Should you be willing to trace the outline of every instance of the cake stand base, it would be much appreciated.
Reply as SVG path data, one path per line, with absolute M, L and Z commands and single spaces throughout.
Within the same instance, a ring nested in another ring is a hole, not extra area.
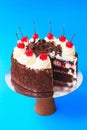
M 45 116 L 53 114 L 56 110 L 56 108 L 54 98 L 37 98 L 36 101 L 35 109 L 36 113 L 38 113 L 40 115 Z

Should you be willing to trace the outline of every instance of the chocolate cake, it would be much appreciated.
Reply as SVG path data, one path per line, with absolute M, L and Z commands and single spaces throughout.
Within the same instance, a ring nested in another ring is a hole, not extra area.
M 35 33 L 31 39 L 29 41 L 27 37 L 23 37 L 22 39 L 18 41 L 17 45 L 14 49 L 12 53 L 11 59 L 12 63 L 11 70 L 11 80 L 14 85 L 16 91 L 25 95 L 35 97 L 52 97 L 54 92 L 55 91 L 60 87 L 61 89 L 66 88 L 72 88 L 76 87 L 77 76 L 78 72 L 78 56 L 76 52 L 75 53 L 75 48 L 72 42 L 67 40 L 65 36 L 60 36 L 58 39 L 54 37 L 54 35 L 50 33 L 43 39 L 39 39 L 37 34 Z

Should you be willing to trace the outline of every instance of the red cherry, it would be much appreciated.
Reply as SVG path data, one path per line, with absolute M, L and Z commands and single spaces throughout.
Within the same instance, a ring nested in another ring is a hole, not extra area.
M 66 40 L 66 37 L 62 35 L 62 36 L 59 37 L 59 39 L 62 43 L 63 42 Z
M 71 48 L 73 47 L 73 43 L 71 41 L 67 41 L 69 42 L 66 42 L 66 47 Z
M 28 56 L 32 56 L 33 55 L 33 51 L 31 50 L 26 50 L 25 54 Z
M 28 41 L 28 37 L 27 36 L 23 36 L 25 37 L 22 37 L 21 41 L 23 42 L 27 42 Z
M 61 62 L 59 61 L 57 61 L 57 65 L 60 66 L 61 66 Z
M 48 39 L 50 40 L 54 38 L 53 34 L 51 33 L 50 32 L 47 36 Z
M 38 34 L 34 33 L 33 36 L 34 39 L 38 39 Z
M 71 63 L 71 66 L 74 66 L 74 63 Z
M 61 66 L 65 67 L 66 64 L 65 63 L 61 63 Z
M 40 59 L 44 61 L 45 60 L 47 60 L 48 55 L 46 53 L 42 53 L 39 55 Z
M 25 44 L 23 43 L 19 43 L 18 42 L 17 47 L 23 49 L 25 46 Z

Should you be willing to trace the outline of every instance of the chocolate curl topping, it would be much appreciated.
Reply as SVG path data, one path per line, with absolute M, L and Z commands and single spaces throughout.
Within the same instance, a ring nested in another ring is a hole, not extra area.
M 49 47 L 45 49 L 44 52 L 45 53 L 49 52 L 52 48 L 53 47 Z

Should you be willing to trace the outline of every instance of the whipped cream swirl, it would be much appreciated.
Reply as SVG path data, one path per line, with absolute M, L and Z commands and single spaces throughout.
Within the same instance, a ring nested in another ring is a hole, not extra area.
M 66 47 L 66 44 L 65 44 L 63 45 L 62 46 L 62 56 L 66 56 L 64 57 L 68 56 L 71 57 L 75 55 L 75 49 L 74 45 L 70 48 Z
M 57 38 L 53 36 L 53 39 L 48 39 L 48 37 L 43 38 L 47 41 L 45 42 L 54 42 L 54 45 L 57 46 Z
M 29 40 L 29 43 L 33 42 L 37 43 L 35 42 L 38 42 L 39 38 L 36 39 L 32 38 Z
M 29 39 L 27 42 L 22 42 L 21 39 L 16 42 L 18 43 L 24 43 L 26 47 L 29 43 Z
M 19 58 L 16 60 L 21 64 L 25 65 L 26 66 L 33 67 L 31 66 L 35 63 L 36 59 L 36 55 L 34 53 L 32 56 L 28 56 L 25 54 L 24 54 Z
M 17 45 L 14 49 L 13 53 L 13 57 L 16 59 L 20 58 L 22 54 L 24 54 L 26 49 L 24 48 L 20 49 L 22 48 L 18 48 Z
M 51 62 L 49 57 L 48 56 L 46 60 L 41 60 L 39 57 L 39 55 L 36 60 L 36 65 L 35 63 L 34 69 L 40 69 L 38 70 L 51 68 Z
M 61 46 L 67 44 L 65 43 L 69 41 L 66 39 L 66 40 L 62 42 L 62 40 L 61 42 L 59 38 L 56 43 L 57 43 L 58 46 L 60 43 Z

